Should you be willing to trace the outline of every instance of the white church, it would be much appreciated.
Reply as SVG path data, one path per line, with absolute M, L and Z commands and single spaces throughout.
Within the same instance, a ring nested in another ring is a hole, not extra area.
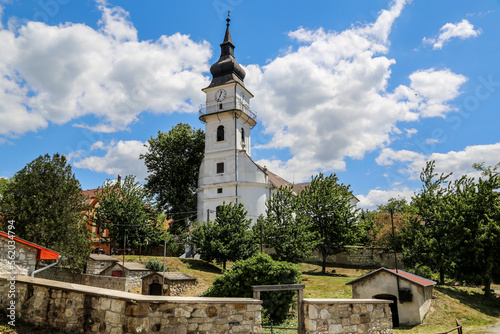
M 273 190 L 291 183 L 272 173 L 265 168 L 256 164 L 251 157 L 251 130 L 257 123 L 257 116 L 250 108 L 250 100 L 254 96 L 244 85 L 245 72 L 236 61 L 234 55 L 234 46 L 232 42 L 229 26 L 230 19 L 228 17 L 226 30 L 219 60 L 211 66 L 212 82 L 203 91 L 206 95 L 206 104 L 201 107 L 199 119 L 205 124 L 205 150 L 204 159 L 200 168 L 197 194 L 198 198 L 197 209 L 197 221 L 207 221 L 215 219 L 218 207 L 224 202 L 230 202 L 243 203 L 248 212 L 247 217 L 254 219 L 265 213 L 267 201 L 272 194 Z M 293 185 L 297 193 L 309 183 Z

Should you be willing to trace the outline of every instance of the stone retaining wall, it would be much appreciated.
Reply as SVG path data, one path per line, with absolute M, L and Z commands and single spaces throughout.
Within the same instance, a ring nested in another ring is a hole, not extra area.
M 348 246 L 341 252 L 327 257 L 327 263 L 335 265 L 348 266 L 352 267 L 375 268 L 383 267 L 394 268 L 395 264 L 394 253 L 382 248 L 369 248 L 352 246 Z M 318 263 L 322 261 L 322 256 L 320 252 L 314 250 L 312 258 L 304 259 L 304 262 L 314 263 Z M 402 254 L 398 254 L 398 266 L 400 269 L 404 269 L 404 265 L 402 261 Z
M 366 299 L 304 299 L 303 305 L 305 322 L 304 320 L 305 333 L 310 334 L 327 334 L 344 333 L 358 334 L 367 333 L 392 334 L 392 317 L 389 305 L 393 301 Z
M 52 267 L 35 274 L 35 277 L 45 279 L 55 280 L 56 281 L 69 283 L 86 285 L 108 289 L 123 291 L 129 291 L 132 287 L 128 278 L 95 275 L 83 274 L 76 274 L 65 268 Z
M 35 325 L 51 327 L 67 333 L 104 333 L 108 334 L 143 333 L 167 333 L 172 334 L 205 333 L 217 334 L 228 333 L 238 334 L 261 333 L 261 301 L 248 298 L 212 298 L 178 297 L 145 296 L 110 290 L 29 277 L 16 276 L 16 318 Z M 9 284 L 8 275 L 0 275 L 0 311 L 6 312 L 11 302 L 8 296 Z

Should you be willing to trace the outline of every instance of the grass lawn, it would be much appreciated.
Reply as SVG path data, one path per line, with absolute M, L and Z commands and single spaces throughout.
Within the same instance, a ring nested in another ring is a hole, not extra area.
M 500 321 L 500 298 L 497 294 L 495 298 L 485 299 L 480 288 L 453 286 L 443 286 L 434 288 L 434 298 L 432 302 L 432 307 L 421 325 L 410 328 L 401 328 L 393 330 L 395 334 L 432 333 L 442 332 L 455 327 L 455 318 L 464 326 L 464 333 L 476 334 L 485 333 L 485 329 Z M 327 268 L 327 274 L 321 274 L 321 266 L 303 263 L 299 266 L 303 273 L 302 278 L 305 287 L 304 298 L 352 298 L 351 287 L 344 284 L 370 271 L 364 270 L 344 268 Z M 198 279 L 197 286 L 184 294 L 184 296 L 197 296 L 208 288 L 216 277 L 222 274 L 221 268 L 217 265 L 199 260 L 174 258 L 170 257 L 165 260 L 169 271 L 181 271 Z M 0 325 L 0 333 L 11 334 L 29 333 L 34 334 L 55 334 L 59 332 L 37 329 L 27 329 L 28 327 L 18 331 L 10 329 L 4 320 Z M 145 264 L 153 257 L 163 263 L 163 257 L 135 256 L 126 256 L 125 261 L 130 262 L 136 261 Z M 282 327 L 296 327 L 296 320 L 292 319 Z M 293 331 L 275 330 L 276 334 L 294 333 Z M 494 284 L 493 289 L 500 290 L 500 286 Z M 263 330 L 264 334 L 271 332 L 268 330 Z M 120 262 L 123 257 L 119 257 Z

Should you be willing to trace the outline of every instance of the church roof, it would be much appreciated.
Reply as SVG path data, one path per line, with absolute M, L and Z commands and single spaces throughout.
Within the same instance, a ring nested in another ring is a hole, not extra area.
M 237 82 L 244 86 L 244 82 L 243 81 L 246 74 L 242 67 L 236 62 L 234 55 L 234 50 L 235 46 L 233 45 L 229 26 L 230 19 L 228 16 L 226 30 L 223 42 L 220 44 L 221 50 L 221 54 L 219 60 L 211 66 L 210 71 L 212 75 L 212 81 L 208 87 L 220 86 L 229 83 Z

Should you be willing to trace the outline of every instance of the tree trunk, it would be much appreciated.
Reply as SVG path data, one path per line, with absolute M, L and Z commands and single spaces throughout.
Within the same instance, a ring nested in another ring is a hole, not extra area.
M 226 260 L 224 260 L 223 263 L 223 271 L 226 271 Z
M 490 277 L 485 277 L 484 282 L 485 287 L 484 288 L 485 291 L 484 296 L 486 297 L 490 297 L 492 295 L 491 290 L 491 281 Z
M 322 274 L 325 274 L 326 272 L 326 263 L 327 255 L 325 251 L 323 251 L 322 254 L 323 261 L 322 262 Z

